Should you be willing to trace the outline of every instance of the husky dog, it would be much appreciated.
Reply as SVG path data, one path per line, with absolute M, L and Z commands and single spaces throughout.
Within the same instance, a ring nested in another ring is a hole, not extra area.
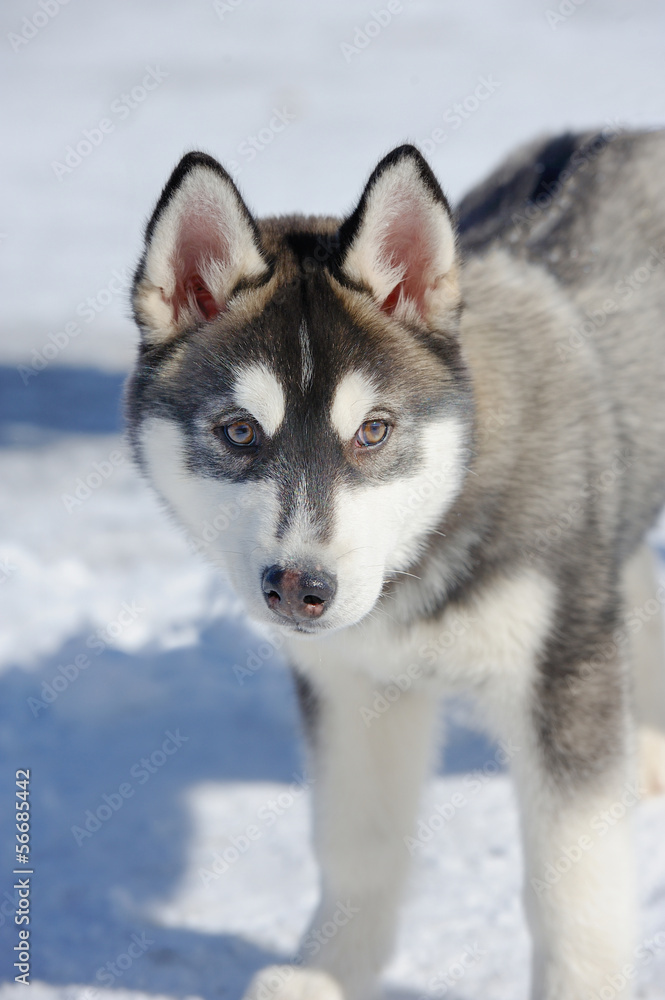
M 618 818 L 638 796 L 632 719 L 645 724 L 643 782 L 659 789 L 665 781 L 662 732 L 665 697 L 657 614 L 661 603 L 643 539 L 665 501 L 665 133 L 606 132 L 542 140 L 521 150 L 452 210 L 428 164 L 413 146 L 398 147 L 377 165 L 350 217 L 253 218 L 228 173 L 209 155 L 190 152 L 175 169 L 147 226 L 145 251 L 136 274 L 132 300 L 142 342 L 128 393 L 129 430 L 138 462 L 158 493 L 196 539 L 221 511 L 232 525 L 208 546 L 257 620 L 283 630 L 304 713 L 313 773 L 315 841 L 321 868 L 321 900 L 311 926 L 339 925 L 317 955 L 258 973 L 247 994 L 260 1000 L 370 1000 L 391 950 L 421 792 L 430 760 L 440 692 L 474 692 L 493 735 L 511 743 L 526 868 L 525 903 L 533 938 L 533 1000 L 586 1000 L 611 986 L 615 996 L 629 997 L 635 902 L 628 830 Z M 386 711 L 371 710 L 383 691 Z

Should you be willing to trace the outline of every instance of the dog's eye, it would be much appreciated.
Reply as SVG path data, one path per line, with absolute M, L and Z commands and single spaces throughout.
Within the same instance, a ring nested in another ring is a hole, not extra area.
M 217 433 L 221 431 L 228 442 L 237 447 L 249 447 L 255 445 L 258 440 L 258 436 L 254 427 L 247 421 L 238 420 L 216 429 Z
M 388 436 L 389 430 L 389 426 L 384 420 L 370 420 L 363 423 L 356 434 L 356 444 L 362 447 L 374 447 L 384 442 Z

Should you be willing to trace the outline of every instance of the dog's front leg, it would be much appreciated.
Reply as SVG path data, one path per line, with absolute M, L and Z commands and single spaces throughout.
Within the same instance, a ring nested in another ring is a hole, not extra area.
M 248 994 L 261 1000 L 367 1000 L 376 994 L 378 974 L 390 955 L 395 935 L 398 905 L 409 861 L 403 838 L 411 833 L 430 754 L 437 699 L 430 691 L 400 693 L 396 701 L 379 703 L 388 707 L 378 712 L 372 709 L 380 687 L 340 667 L 337 674 L 315 689 L 303 687 L 312 763 L 315 847 L 321 870 L 321 900 L 302 943 L 299 963 L 294 967 L 272 967 L 257 974 Z
M 533 937 L 532 1000 L 582 1000 L 605 995 L 627 1000 L 632 994 L 635 919 L 633 865 L 628 816 L 640 793 L 633 773 L 626 686 L 616 647 L 609 636 L 586 663 L 548 664 L 520 721 L 513 717 L 512 736 L 522 725 L 522 750 L 513 763 L 520 798 L 525 859 L 525 906 Z

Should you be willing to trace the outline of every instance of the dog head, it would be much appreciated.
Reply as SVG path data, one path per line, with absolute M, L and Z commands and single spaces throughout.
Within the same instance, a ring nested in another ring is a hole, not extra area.
M 133 308 L 143 338 L 128 395 L 130 433 L 138 461 L 157 490 L 203 550 L 222 565 L 254 617 L 306 634 L 353 625 L 373 609 L 386 583 L 409 571 L 462 487 L 470 424 L 470 390 L 457 339 L 460 308 L 455 237 L 449 206 L 426 162 L 413 147 L 403 146 L 382 160 L 371 176 L 356 209 L 344 222 L 322 218 L 253 219 L 228 173 L 213 159 L 199 152 L 186 155 L 172 175 L 147 226 L 145 251 L 134 280 Z

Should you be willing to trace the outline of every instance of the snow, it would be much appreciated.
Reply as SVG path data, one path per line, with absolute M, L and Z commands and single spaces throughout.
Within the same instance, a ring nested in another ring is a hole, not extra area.
M 300 0 L 117 4 L 10 0 L 1 6 L 4 157 L 0 233 L 3 314 L 0 324 L 0 690 L 0 976 L 0 1000 L 17 994 L 12 961 L 13 780 L 17 767 L 31 768 L 34 952 L 31 989 L 36 1000 L 176 997 L 237 998 L 254 969 L 292 953 L 317 898 L 316 872 L 308 841 L 309 818 L 299 725 L 289 676 L 268 637 L 247 621 L 236 598 L 171 523 L 133 469 L 121 434 L 120 391 L 136 343 L 125 293 L 147 215 L 174 162 L 187 148 L 206 148 L 233 168 L 250 205 L 261 213 L 346 211 L 379 155 L 408 138 L 423 144 L 448 193 L 455 198 L 514 144 L 537 133 L 616 122 L 643 126 L 663 123 L 662 4 L 657 0 L 577 4 L 406 1 L 362 51 L 343 50 L 386 4 Z M 492 774 L 495 749 L 474 730 L 466 705 L 449 708 L 449 747 L 423 800 L 422 817 L 461 794 L 465 805 L 416 852 L 398 946 L 386 979 L 391 997 L 518 998 L 526 995 L 528 943 L 519 901 L 521 872 L 515 806 L 507 776 Z M 641 901 L 641 941 L 665 934 L 665 802 L 653 799 L 635 808 Z M 665 948 L 638 964 L 640 997 L 665 1000 Z M 99 143 L 59 180 L 53 166 L 86 131 Z M 118 977 L 96 973 L 127 953 L 133 935 L 149 943 Z M 92 835 L 75 834 L 106 797 L 117 807 Z M 476 107 L 457 127 L 448 111 L 473 96 Z M 14 52 L 26 17 L 43 26 Z M 463 978 L 455 982 L 463 952 L 476 956 Z M 122 97 L 148 78 L 143 100 Z M 561 6 L 570 11 L 553 27 L 546 16 Z M 262 135 L 262 150 L 250 157 L 248 137 Z M 481 787 L 471 795 L 470 774 L 480 771 Z

